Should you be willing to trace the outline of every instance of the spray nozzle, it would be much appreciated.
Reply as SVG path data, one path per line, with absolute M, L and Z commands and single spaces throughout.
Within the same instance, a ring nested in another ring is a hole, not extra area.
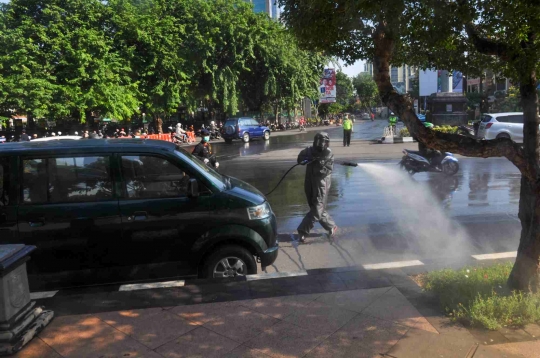
M 357 167 L 358 165 L 358 163 L 348 162 L 342 162 L 344 163 L 340 163 L 345 166 Z

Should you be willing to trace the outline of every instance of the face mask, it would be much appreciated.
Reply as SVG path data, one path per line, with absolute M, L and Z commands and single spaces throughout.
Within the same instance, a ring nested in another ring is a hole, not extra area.
M 206 142 L 209 142 L 210 138 L 209 136 L 205 136 L 204 138 L 203 136 L 203 140 Z

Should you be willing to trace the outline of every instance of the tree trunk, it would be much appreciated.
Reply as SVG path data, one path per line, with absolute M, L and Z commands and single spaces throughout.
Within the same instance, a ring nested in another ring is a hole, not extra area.
M 533 181 L 522 176 L 521 184 L 519 214 L 519 218 L 522 225 L 522 229 L 517 257 L 508 281 L 509 287 L 516 290 L 537 292 L 540 286 L 540 190 L 538 178 L 540 173 L 539 165 L 540 157 L 540 146 L 539 129 L 540 119 L 538 115 L 538 95 L 536 89 L 537 80 L 535 71 L 531 71 L 531 75 L 521 81 L 520 90 L 524 114 L 524 141 L 523 145 L 525 158 L 530 171 L 536 174 Z

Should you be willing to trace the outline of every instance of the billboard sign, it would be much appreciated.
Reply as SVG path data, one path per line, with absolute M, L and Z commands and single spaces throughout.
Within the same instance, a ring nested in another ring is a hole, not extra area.
M 336 74 L 335 69 L 328 68 L 324 70 L 324 74 L 320 81 L 319 92 L 319 98 L 321 104 L 328 103 L 336 103 Z
M 419 76 L 419 96 L 429 96 L 433 93 L 439 92 L 439 86 L 440 80 L 439 71 L 435 70 L 427 70 L 423 71 L 420 71 Z

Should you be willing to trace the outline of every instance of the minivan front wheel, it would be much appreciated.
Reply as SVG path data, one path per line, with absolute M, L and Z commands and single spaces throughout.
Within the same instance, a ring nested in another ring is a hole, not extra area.
M 242 247 L 233 245 L 229 246 L 225 246 L 220 248 L 209 256 L 204 265 L 202 276 L 205 278 L 227 278 L 243 276 L 257 273 L 257 265 L 254 256 L 249 251 Z

